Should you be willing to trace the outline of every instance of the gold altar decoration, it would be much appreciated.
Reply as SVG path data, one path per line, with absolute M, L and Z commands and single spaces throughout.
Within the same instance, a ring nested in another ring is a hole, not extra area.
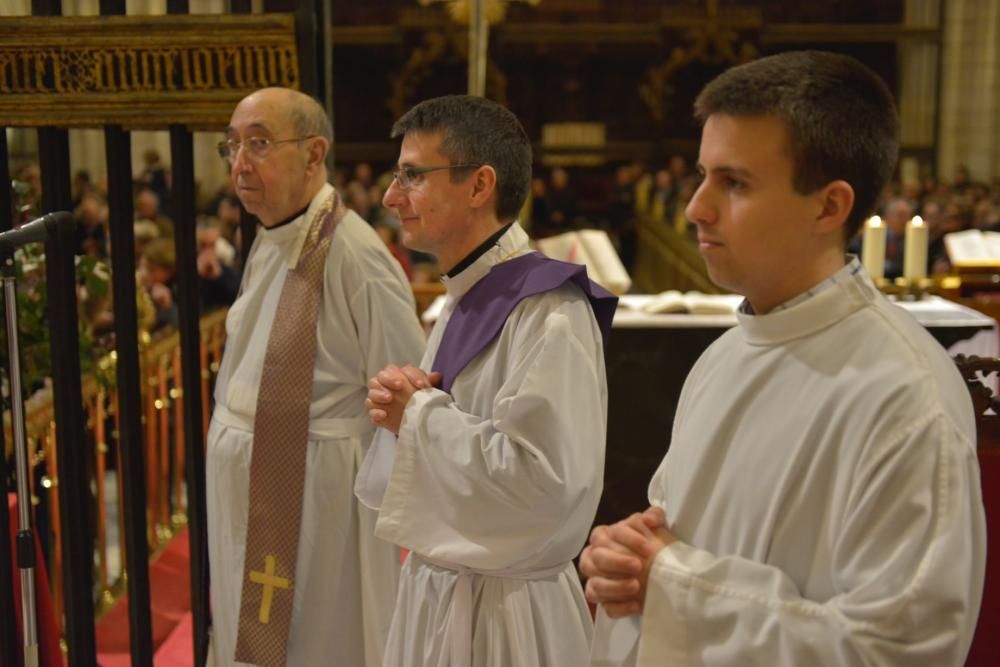
M 489 57 L 488 52 L 489 26 L 502 21 L 506 14 L 506 5 L 515 0 L 419 0 L 420 4 L 425 6 L 434 3 L 446 2 L 449 13 L 453 19 L 468 26 L 468 94 L 481 97 L 486 95 L 486 83 Z M 541 0 L 517 0 L 536 6 Z
M 469 3 L 476 0 L 419 0 L 421 5 L 426 6 L 435 2 L 446 2 L 448 12 L 452 19 L 459 23 L 467 25 L 472 21 L 472 8 Z M 486 20 L 491 26 L 503 21 L 506 16 L 507 6 L 514 0 L 484 0 L 483 5 Z M 542 0 L 519 0 L 530 5 L 537 5 Z
M 411 50 L 409 58 L 402 68 L 399 74 L 391 79 L 392 93 L 386 104 L 394 117 L 398 119 L 417 99 L 418 86 L 433 75 L 433 68 L 439 64 L 446 63 L 453 54 L 463 58 L 467 56 L 467 41 L 463 36 L 452 30 L 435 30 L 424 33 L 421 44 Z M 488 60 L 486 67 L 486 80 L 490 98 L 502 105 L 507 104 L 507 77 L 503 74 L 492 60 Z
M 604 123 L 592 122 L 561 122 L 557 123 L 545 123 L 542 127 L 542 142 L 543 154 L 541 160 L 545 166 L 601 166 L 605 160 L 604 150 L 606 145 L 606 128 Z
M 758 50 L 752 42 L 740 42 L 739 30 L 759 31 L 762 23 L 758 11 L 727 7 L 727 16 L 720 16 L 719 0 L 706 0 L 706 8 L 704 17 L 685 16 L 673 10 L 664 10 L 663 27 L 667 29 L 684 29 L 688 47 L 677 46 L 672 49 L 667 60 L 648 69 L 645 82 L 640 86 L 640 94 L 647 107 L 652 118 L 661 123 L 667 122 L 669 115 L 664 101 L 670 97 L 670 82 L 678 71 L 695 62 L 728 65 L 742 64 L 758 57 Z
M 225 126 L 236 103 L 251 91 L 264 86 L 300 87 L 294 16 L 281 14 L 209 15 L 41 17 L 0 18 L 0 126 L 98 127 L 117 124 L 129 129 L 156 129 L 173 124 L 187 125 L 191 130 L 216 130 Z

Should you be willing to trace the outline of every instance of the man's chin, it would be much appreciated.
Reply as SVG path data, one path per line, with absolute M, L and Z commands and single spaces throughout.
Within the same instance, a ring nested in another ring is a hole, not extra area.
M 721 270 L 717 267 L 713 268 L 712 263 L 706 263 L 706 272 L 710 281 L 719 288 L 738 293 L 738 289 L 731 277 L 725 271 Z
M 244 209 L 249 213 L 255 216 L 260 217 L 260 208 L 258 200 L 246 198 L 248 199 L 239 198 Z
M 428 251 L 419 240 L 402 228 L 399 235 L 399 241 L 401 245 L 410 250 L 427 253 Z

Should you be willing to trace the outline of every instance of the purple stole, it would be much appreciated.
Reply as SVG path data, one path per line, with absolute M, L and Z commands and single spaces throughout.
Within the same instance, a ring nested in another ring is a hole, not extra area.
M 444 332 L 431 369 L 442 373 L 441 388 L 448 393 L 458 374 L 497 337 L 510 314 L 519 302 L 527 297 L 553 290 L 568 282 L 575 283 L 586 295 L 602 332 L 604 345 L 606 346 L 618 298 L 588 278 L 585 266 L 558 261 L 533 252 L 496 265 L 459 300 Z

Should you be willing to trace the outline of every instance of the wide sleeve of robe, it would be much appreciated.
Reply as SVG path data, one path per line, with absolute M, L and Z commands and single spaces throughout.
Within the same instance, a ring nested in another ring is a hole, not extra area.
M 425 347 L 425 338 L 417 316 L 411 287 L 398 263 L 386 250 L 369 225 L 349 211 L 335 236 L 327 264 L 325 289 L 332 306 L 322 313 L 332 321 L 318 333 L 318 357 L 334 360 L 327 365 L 316 364 L 317 389 L 330 389 L 326 394 L 314 394 L 314 402 L 328 407 L 323 416 L 368 417 L 364 405 L 368 379 L 391 363 L 403 365 L 419 363 Z M 350 410 L 350 414 L 338 414 L 346 396 L 340 394 L 350 391 L 350 396 L 344 408 Z
M 979 497 L 979 476 L 973 444 L 940 412 L 932 412 L 911 424 L 854 472 L 848 510 L 830 530 L 835 536 L 831 566 L 837 593 L 826 600 L 807 600 L 782 570 L 740 557 L 721 557 L 680 542 L 663 549 L 652 564 L 642 620 L 638 662 L 640 666 L 738 665 L 751 664 L 867 666 L 874 665 L 961 665 L 974 630 L 984 567 L 977 545 L 983 544 L 984 534 Z
M 605 444 L 607 395 L 601 335 L 589 305 L 577 287 L 564 286 L 555 291 L 525 299 L 514 310 L 497 339 L 457 377 L 450 394 L 433 388 L 416 392 L 406 408 L 395 450 L 395 458 L 376 530 L 378 536 L 428 557 L 483 571 L 555 565 L 575 557 L 586 538 L 601 493 Z

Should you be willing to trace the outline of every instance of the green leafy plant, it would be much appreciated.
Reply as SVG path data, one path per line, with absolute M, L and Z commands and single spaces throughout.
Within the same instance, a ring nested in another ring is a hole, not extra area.
M 43 386 L 52 373 L 48 316 L 48 293 L 45 272 L 44 245 L 30 244 L 16 251 L 16 295 L 18 322 L 18 336 L 21 358 L 22 383 L 27 396 Z M 104 346 L 96 342 L 90 322 L 96 313 L 107 304 L 110 290 L 110 276 L 106 264 L 94 257 L 79 256 L 76 262 L 76 275 L 79 322 L 79 349 L 81 373 L 86 374 L 94 372 L 97 360 L 109 351 Z M 8 367 L 6 334 L 4 329 L 2 354 L 5 371 Z

